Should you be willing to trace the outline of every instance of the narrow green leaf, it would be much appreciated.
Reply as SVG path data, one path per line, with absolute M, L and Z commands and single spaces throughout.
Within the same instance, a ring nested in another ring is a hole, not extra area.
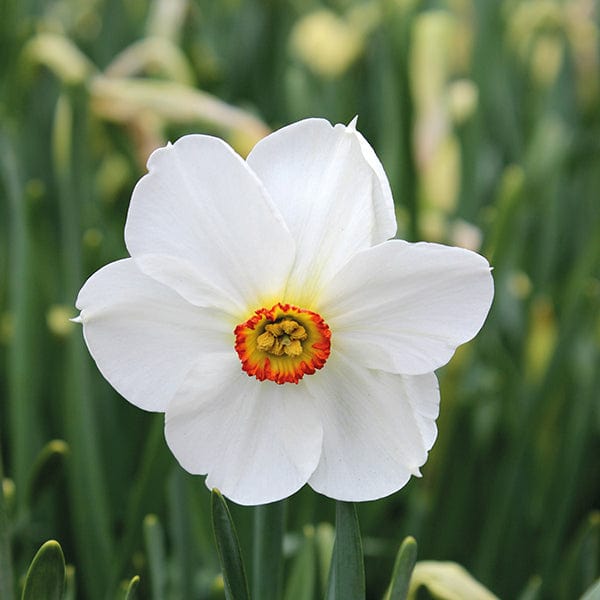
M 600 600 L 600 579 L 598 579 L 583 595 L 580 600 Z
M 264 600 L 280 600 L 283 583 L 283 539 L 285 528 L 286 501 L 281 501 L 264 505 L 256 506 L 254 510 L 253 575 L 252 589 L 254 598 Z
M 152 598 L 156 600 L 161 600 L 166 597 L 166 590 L 167 578 L 163 528 L 155 515 L 148 515 L 144 520 L 143 526 L 145 543 L 151 584 Z
M 51 440 L 42 449 L 37 457 L 33 467 L 28 489 L 28 500 L 29 504 L 36 500 L 46 488 L 58 479 L 58 475 L 64 468 L 65 459 L 70 449 L 64 440 Z
M 250 596 L 241 552 L 237 535 L 226 501 L 218 490 L 212 489 L 211 503 L 213 526 L 219 559 L 223 575 L 226 600 L 249 600 Z
M 136 574 L 130 581 L 127 587 L 125 595 L 123 600 L 136 600 L 138 596 L 137 591 L 140 582 L 140 578 Z
M 111 588 L 115 588 L 120 574 L 124 572 L 130 561 L 140 534 L 140 525 L 143 521 L 144 515 L 159 510 L 162 499 L 152 492 L 160 482 L 166 480 L 173 462 L 172 456 L 164 450 L 164 416 L 157 415 L 153 420 L 143 448 L 140 454 L 139 465 L 135 477 L 131 483 L 124 523 L 124 531 L 117 549 L 116 564 L 112 569 L 113 579 Z
M 317 552 L 317 558 L 318 568 L 320 597 L 326 597 L 328 586 L 328 576 L 330 572 L 335 536 L 335 531 L 333 526 L 329 523 L 320 523 L 316 529 L 315 539 Z
M 365 600 L 365 581 L 363 551 L 358 519 L 355 504 L 346 502 L 336 501 L 336 534 L 329 580 L 327 600 Z
M 61 547 L 58 542 L 51 540 L 42 545 L 35 556 L 28 570 L 22 596 L 22 600 L 62 600 L 65 584 L 65 562 Z
M 136 575 L 130 580 L 125 580 L 121 581 L 119 585 L 115 596 L 115 600 L 137 600 L 138 596 L 138 588 L 140 581 L 140 577 Z
M 79 576 L 91 600 L 104 600 L 106 584 L 110 581 L 111 564 L 115 556 L 115 547 L 106 479 L 99 439 L 98 415 L 100 408 L 95 399 L 90 377 L 90 362 L 80 331 L 74 330 L 66 341 L 63 365 L 62 417 L 64 437 L 70 448 L 67 482 Z M 81 249 L 82 228 L 80 220 L 83 207 L 92 191 L 85 181 L 90 165 L 90 153 L 87 134 L 89 97 L 83 89 L 70 88 L 57 102 L 53 132 L 54 176 L 59 203 L 61 276 L 61 301 L 67 306 L 73 302 L 84 278 Z
M 291 562 L 291 566 L 289 575 L 287 579 L 285 591 L 284 600 L 312 600 L 315 596 L 316 572 L 316 559 L 315 532 L 313 526 L 305 526 L 301 543 L 297 553 Z
M 169 498 L 169 535 L 171 542 L 171 547 L 173 575 L 173 596 L 177 598 L 191 598 L 195 597 L 194 588 L 194 575 L 196 567 L 199 563 L 196 552 L 196 542 L 192 525 L 193 521 L 193 510 L 197 509 L 193 503 L 191 493 L 191 482 L 192 478 L 181 469 L 176 467 L 172 471 L 170 478 L 168 494 Z
M 32 317 L 36 310 L 33 276 L 33 248 L 28 198 L 22 184 L 21 164 L 12 139 L 0 131 L 0 183 L 4 197 L 8 199 L 9 215 L 9 235 L 10 255 L 8 287 L 10 293 L 8 306 L 14 323 L 14 334 L 8 347 L 6 412 L 9 435 L 7 440 L 11 458 L 11 476 L 15 483 L 17 512 L 21 513 L 31 465 L 34 461 L 36 449 L 40 444 L 38 397 L 35 380 L 31 375 L 37 361 L 35 322 Z
M 8 514 L 7 513 L 4 492 L 4 483 L 2 457 L 0 455 L 0 598 L 6 598 L 6 600 L 10 600 L 14 597 L 13 590 L 13 578 L 10 539 Z
M 565 554 L 564 564 L 562 568 L 562 578 L 560 588 L 563 597 L 574 596 L 589 588 L 597 579 L 600 574 L 600 512 L 594 511 L 585 519 L 569 549 Z
M 417 544 L 414 538 L 409 536 L 402 543 L 397 554 L 391 579 L 389 591 L 386 596 L 386 600 L 406 600 L 408 593 L 411 576 L 416 562 L 417 552 Z
M 76 585 L 75 566 L 68 564 L 65 571 L 65 591 L 62 600 L 76 600 L 77 596 L 76 591 Z
M 527 584 L 525 588 L 521 593 L 518 598 L 518 600 L 537 600 L 541 597 L 541 593 L 542 581 L 541 577 L 533 575 L 530 579 Z

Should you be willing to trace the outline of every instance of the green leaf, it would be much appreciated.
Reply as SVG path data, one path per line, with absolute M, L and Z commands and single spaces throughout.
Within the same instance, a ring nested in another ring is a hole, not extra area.
M 284 600 L 312 600 L 315 596 L 316 570 L 316 561 L 315 532 L 313 526 L 304 526 L 303 535 L 298 551 L 293 559 L 292 558 L 290 572 L 286 584 Z
M 137 600 L 138 596 L 138 589 L 140 582 L 140 577 L 136 575 L 130 580 L 125 580 L 121 581 L 119 585 L 115 596 L 115 600 Z
M 42 493 L 45 489 L 57 481 L 60 473 L 64 468 L 65 460 L 69 452 L 69 448 L 66 442 L 62 440 L 51 440 L 42 449 L 38 455 L 34 464 L 28 490 L 28 503 L 31 505 Z
M 58 542 L 51 540 L 42 545 L 35 556 L 31 564 L 27 573 L 22 596 L 22 600 L 62 600 L 65 584 L 65 562 L 61 547 Z
M 140 525 L 143 521 L 144 515 L 158 510 L 161 500 L 153 491 L 160 482 L 167 480 L 172 463 L 172 458 L 170 454 L 164 451 L 164 416 L 156 415 L 152 420 L 151 426 L 142 450 L 140 456 L 135 477 L 130 483 L 130 488 L 124 520 L 124 530 L 117 551 L 116 567 L 113 571 L 113 580 L 111 588 L 116 585 L 117 579 L 129 563 L 140 535 Z
M 315 538 L 317 553 L 317 559 L 319 579 L 320 597 L 326 597 L 328 586 L 328 575 L 330 571 L 335 537 L 335 531 L 333 527 L 330 523 L 321 523 L 317 526 Z
M 193 512 L 195 508 L 191 494 L 191 477 L 180 468 L 173 468 L 169 483 L 169 529 L 171 544 L 174 594 L 175 598 L 191 598 L 195 597 L 194 588 L 194 575 L 198 560 L 196 552 L 197 543 L 194 537 L 193 522 Z
M 76 600 L 77 596 L 76 584 L 75 567 L 67 563 L 65 573 L 65 589 L 62 600 Z
M 0 455 L 0 598 L 6 598 L 6 600 L 12 600 L 13 596 L 13 578 L 10 535 L 8 514 L 5 498 L 5 496 L 2 457 Z
M 600 579 L 598 579 L 583 595 L 580 600 L 600 600 Z
M 386 595 L 386 600 L 406 600 L 408 593 L 411 577 L 415 565 L 417 554 L 417 544 L 414 538 L 409 536 L 402 543 L 397 554 L 392 575 L 389 589 Z
M 580 528 L 566 556 L 562 570 L 563 576 L 561 581 L 560 590 L 563 597 L 574 597 L 582 593 L 592 585 L 600 574 L 599 570 L 600 562 L 600 512 L 594 511 L 589 514 Z
M 130 581 L 128 585 L 125 593 L 124 600 L 137 600 L 137 590 L 140 582 L 140 578 L 136 574 Z
M 148 564 L 151 583 L 152 597 L 156 600 L 161 600 L 166 597 L 166 587 L 167 581 L 166 564 L 164 544 L 164 536 L 162 528 L 158 519 L 155 515 L 147 515 L 143 524 L 144 535 L 146 551 L 148 558 Z
M 363 552 L 358 519 L 355 504 L 346 502 L 336 501 L 336 535 L 330 572 L 328 589 L 327 600 L 365 600 L 365 581 Z
M 285 527 L 285 521 L 286 505 L 285 501 L 281 501 L 254 507 L 254 536 L 253 559 L 253 597 L 262 600 L 280 600 L 283 581 L 283 539 Z
M 213 526 L 219 559 L 223 575 L 226 600 L 249 600 L 250 596 L 247 581 L 244 565 L 237 535 L 226 501 L 218 490 L 212 489 L 211 503 Z
M 537 600 L 541 597 L 541 593 L 542 581 L 541 577 L 534 575 L 529 580 L 525 588 L 521 593 L 518 598 L 518 600 Z

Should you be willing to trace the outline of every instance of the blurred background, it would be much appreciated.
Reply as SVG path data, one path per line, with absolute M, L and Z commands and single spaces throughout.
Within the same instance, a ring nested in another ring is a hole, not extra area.
M 417 537 L 420 559 L 458 561 L 500 598 L 577 598 L 600 574 L 600 100 L 599 5 L 589 0 L 1 0 L 0 9 L 0 433 L 4 502 L 10 526 L 15 579 L 21 578 L 40 543 L 55 537 L 62 545 L 79 598 L 110 598 L 122 580 L 140 574 L 142 598 L 222 598 L 210 523 L 209 496 L 201 478 L 189 476 L 176 465 L 163 440 L 162 416 L 141 412 L 120 398 L 100 376 L 84 347 L 80 328 L 72 323 L 74 298 L 85 279 L 104 263 L 126 256 L 122 233 L 130 194 L 151 150 L 190 131 L 224 136 L 243 156 L 269 130 L 310 115 L 346 123 L 359 114 L 358 126 L 382 159 L 394 191 L 401 238 L 449 243 L 482 252 L 494 267 L 496 298 L 484 330 L 439 373 L 442 391 L 439 437 L 420 478 L 390 498 L 358 506 L 365 545 L 369 599 L 383 596 L 398 545 L 406 534 Z M 287 573 L 303 580 L 312 597 L 322 597 L 323 571 L 331 541 L 334 503 L 305 488 L 288 502 Z M 231 505 L 245 553 L 252 554 L 252 510 Z M 286 599 L 300 598 L 288 583 Z

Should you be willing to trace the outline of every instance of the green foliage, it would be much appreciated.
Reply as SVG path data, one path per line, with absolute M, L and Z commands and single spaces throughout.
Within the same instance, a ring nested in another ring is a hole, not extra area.
M 227 600 L 245 600 L 250 598 L 244 564 L 234 524 L 225 500 L 218 490 L 212 490 L 212 517 L 217 549 L 224 579 L 225 595 Z
M 43 544 L 35 556 L 31 564 L 27 573 L 23 590 L 22 600 L 62 600 L 65 584 L 65 562 L 61 547 L 57 542 L 52 540 Z
M 417 554 L 417 544 L 413 537 L 407 537 L 402 543 L 398 551 L 395 562 L 389 589 L 384 600 L 406 600 L 408 594 L 411 577 L 415 565 Z
M 163 440 L 163 418 L 130 408 L 101 378 L 84 348 L 79 327 L 71 323 L 75 295 L 86 277 L 105 263 L 124 256 L 123 228 L 130 194 L 152 149 L 188 131 L 222 134 L 242 155 L 271 128 L 311 115 L 347 123 L 358 113 L 359 127 L 381 156 L 396 198 L 400 237 L 479 247 L 494 266 L 496 297 L 483 332 L 439 372 L 442 399 L 438 439 L 420 478 L 392 497 L 359 505 L 368 599 L 404 594 L 412 557 L 406 545 L 393 564 L 398 541 L 410 535 L 418 540 L 420 560 L 458 563 L 500 598 L 592 598 L 600 571 L 597 458 L 599 453 L 600 275 L 600 73 L 598 7 L 583 0 L 436 1 L 398 0 L 267 1 L 263 0 L 98 0 L 4 1 L 0 21 L 0 451 L 4 471 L 0 475 L 0 598 L 14 598 L 41 541 L 56 538 L 75 569 L 68 567 L 65 597 L 103 600 L 107 597 L 223 598 L 225 586 L 211 528 L 211 497 L 201 478 L 189 476 L 176 465 Z M 283 505 L 251 510 L 212 498 L 222 544 L 235 554 L 228 509 L 236 523 L 240 557 L 245 556 L 254 599 L 325 597 L 331 564 L 361 564 L 350 514 L 338 535 L 351 535 L 345 560 L 338 542 L 332 559 L 334 508 L 331 502 L 304 489 Z
M 336 501 L 336 534 L 329 576 L 327 600 L 365 600 L 365 585 L 364 564 L 362 542 L 356 508 L 352 503 Z
M 281 596 L 283 581 L 283 541 L 285 529 L 285 516 L 286 506 L 285 502 L 278 502 L 256 507 L 254 517 L 252 563 L 253 567 L 252 578 L 252 597 L 267 600 L 278 600 Z

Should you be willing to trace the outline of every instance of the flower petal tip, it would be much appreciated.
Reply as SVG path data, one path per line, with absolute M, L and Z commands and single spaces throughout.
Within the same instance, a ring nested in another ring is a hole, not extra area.
M 77 316 L 69 319 L 70 322 L 82 324 L 83 323 L 82 319 L 81 314 Z
M 358 119 L 358 115 L 355 115 L 353 119 L 350 122 L 347 127 L 347 130 L 350 132 L 356 132 L 356 128 Z

